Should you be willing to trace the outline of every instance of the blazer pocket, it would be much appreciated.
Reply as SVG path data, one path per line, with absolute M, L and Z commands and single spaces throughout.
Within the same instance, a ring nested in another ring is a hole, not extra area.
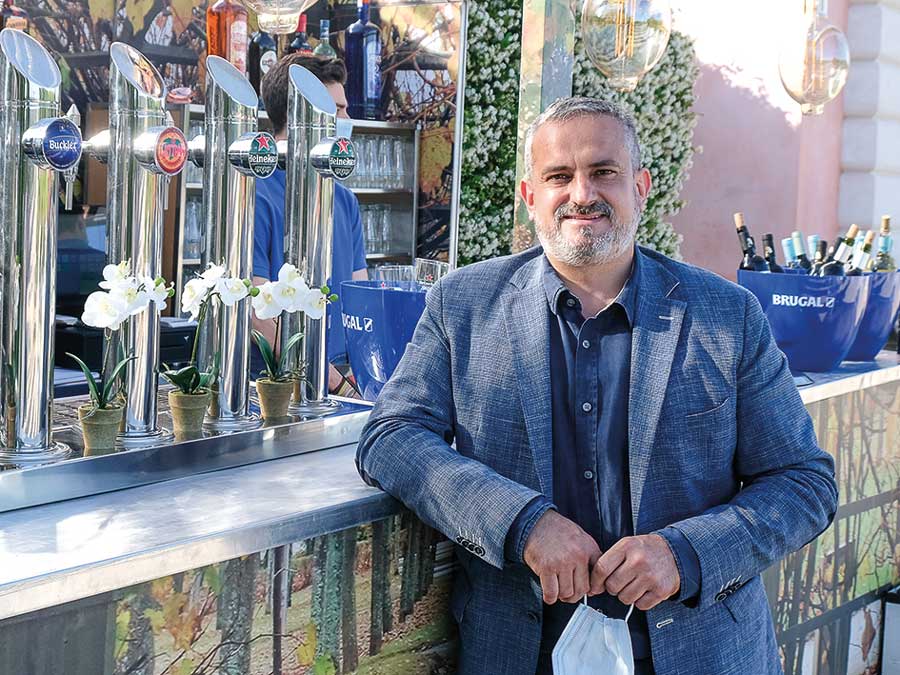
M 736 422 L 732 397 L 727 395 L 723 401 L 705 410 L 670 417 L 669 426 L 661 427 L 656 442 L 655 461 L 659 463 L 660 472 L 673 478 L 692 483 L 700 481 L 718 481 L 730 471 L 736 437 Z
M 729 404 L 731 397 L 727 396 L 722 402 L 709 409 L 688 414 L 684 417 L 692 423 L 701 423 L 706 421 L 707 417 L 712 416 L 721 411 Z
M 762 590 L 761 582 L 758 576 L 751 579 L 725 598 L 722 601 L 734 621 L 738 624 L 764 616 L 761 610 L 768 607 L 768 603 Z M 759 596 L 762 591 L 762 603 Z

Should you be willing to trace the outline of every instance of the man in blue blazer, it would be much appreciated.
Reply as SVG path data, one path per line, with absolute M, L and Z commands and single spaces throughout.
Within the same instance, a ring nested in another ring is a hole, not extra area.
M 633 118 L 616 105 L 590 98 L 558 100 L 535 121 L 527 135 L 522 192 L 542 247 L 467 267 L 447 276 L 429 292 L 423 317 L 394 376 L 383 390 L 360 440 L 357 459 L 362 477 L 400 499 L 425 522 L 455 540 L 461 569 L 454 583 L 452 610 L 461 630 L 460 674 L 549 675 L 552 649 L 579 600 L 589 595 L 591 606 L 620 619 L 635 605 L 629 625 L 637 675 L 767 675 L 781 672 L 770 611 L 759 575 L 765 568 L 818 535 L 832 520 L 838 502 L 832 459 L 818 448 L 812 425 L 758 302 L 747 291 L 710 273 L 634 245 L 634 237 L 652 181 L 642 165 Z

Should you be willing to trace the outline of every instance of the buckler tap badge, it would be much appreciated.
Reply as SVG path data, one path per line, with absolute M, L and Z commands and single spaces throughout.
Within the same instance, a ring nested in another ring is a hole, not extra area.
M 155 153 L 155 160 L 159 170 L 170 176 L 178 174 L 183 168 L 188 156 L 187 142 L 182 132 L 174 127 L 169 127 L 158 135 Z
M 357 160 L 353 143 L 348 138 L 338 137 L 334 142 L 330 151 L 328 161 L 330 170 L 336 179 L 343 180 L 349 177 L 353 172 L 356 166 Z

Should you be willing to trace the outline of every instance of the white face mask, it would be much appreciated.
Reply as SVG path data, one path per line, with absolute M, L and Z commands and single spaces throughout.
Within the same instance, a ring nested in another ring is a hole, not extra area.
M 588 606 L 586 597 L 584 602 L 578 606 L 553 650 L 552 661 L 554 675 L 594 675 L 598 673 L 605 675 L 634 675 L 634 665 L 631 641 L 627 623 L 633 609 L 633 604 L 624 620 L 610 618 Z

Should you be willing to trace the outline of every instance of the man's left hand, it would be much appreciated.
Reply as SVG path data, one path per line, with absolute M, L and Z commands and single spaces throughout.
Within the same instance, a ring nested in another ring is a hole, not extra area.
M 656 533 L 622 538 L 599 558 L 591 573 L 591 586 L 590 595 L 597 595 L 605 592 L 614 595 L 625 605 L 634 605 L 645 612 L 678 593 L 681 582 L 675 559 L 665 539 Z

